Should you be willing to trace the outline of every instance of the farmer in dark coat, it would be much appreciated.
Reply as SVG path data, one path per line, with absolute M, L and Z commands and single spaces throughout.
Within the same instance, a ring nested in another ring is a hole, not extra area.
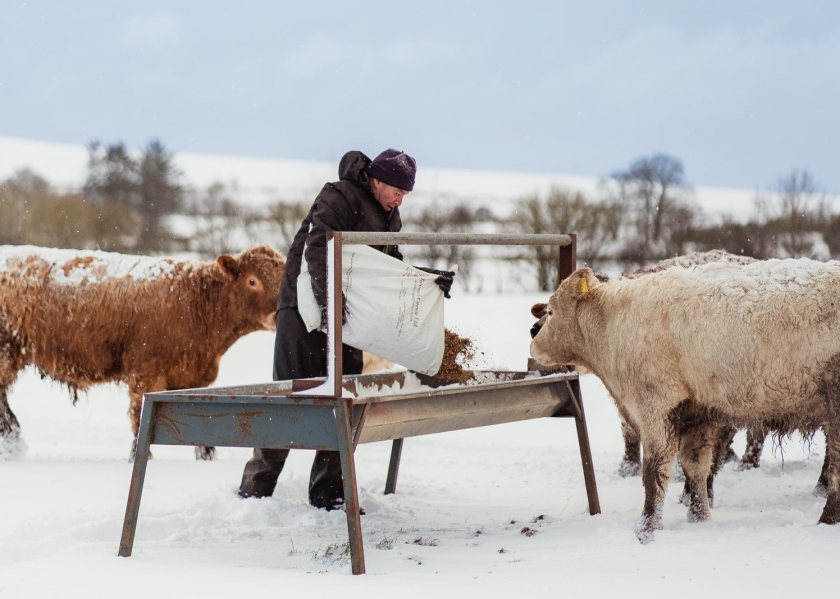
M 297 279 L 300 272 L 302 259 L 306 260 L 311 277 L 313 292 L 323 314 L 327 303 L 326 282 L 326 232 L 333 231 L 399 232 L 401 228 L 399 208 L 404 198 L 415 186 L 416 162 L 412 157 L 398 150 L 387 149 L 372 161 L 360 151 L 350 151 L 342 157 L 339 167 L 339 181 L 325 184 L 296 235 L 288 252 L 278 307 L 273 372 L 274 381 L 327 376 L 326 335 L 319 330 L 308 332 L 297 309 Z M 344 501 L 339 452 L 317 450 L 311 472 L 309 488 L 309 501 L 314 506 L 329 510 L 339 508 Z M 271 496 L 290 450 L 257 448 L 245 467 L 239 493 L 243 497 Z M 362 370 L 362 351 L 343 344 L 343 371 L 347 374 L 360 374 Z M 448 296 L 453 273 L 444 273 L 438 279 L 438 284 Z M 402 256 L 396 245 L 373 247 L 402 261 Z

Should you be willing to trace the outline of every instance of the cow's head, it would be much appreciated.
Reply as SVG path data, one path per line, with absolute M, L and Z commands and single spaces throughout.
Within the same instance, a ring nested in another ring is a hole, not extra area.
M 267 245 L 257 245 L 242 252 L 236 256 L 222 255 L 215 259 L 225 275 L 230 279 L 229 292 L 233 296 L 231 304 L 236 312 L 235 318 L 243 320 L 244 327 L 253 330 L 272 330 L 276 329 L 275 316 L 281 283 L 285 267 L 285 259 L 280 253 Z
M 531 309 L 532 315 L 539 320 L 531 328 L 532 341 L 530 348 L 531 357 L 544 366 L 556 366 L 576 363 L 579 355 L 581 339 L 577 322 L 577 303 L 592 300 L 594 289 L 601 284 L 589 268 L 581 268 L 564 280 L 546 304 L 535 304 Z

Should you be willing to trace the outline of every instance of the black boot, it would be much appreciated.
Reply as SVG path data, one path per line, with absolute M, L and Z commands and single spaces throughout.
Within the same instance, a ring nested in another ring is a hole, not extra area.
M 254 450 L 253 457 L 246 464 L 238 493 L 242 497 L 267 497 L 273 494 L 279 476 L 285 463 L 289 450 L 283 449 L 258 448 Z

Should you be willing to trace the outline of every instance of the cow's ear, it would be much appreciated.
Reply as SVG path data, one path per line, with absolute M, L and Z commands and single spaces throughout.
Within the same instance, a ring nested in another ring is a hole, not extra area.
M 536 318 L 541 318 L 546 315 L 547 309 L 547 304 L 543 303 L 539 303 L 533 305 L 531 309 L 531 314 Z
M 239 272 L 239 266 L 237 260 L 233 257 L 229 255 L 219 255 L 216 260 L 222 271 L 228 274 L 233 277 L 238 276 Z
M 591 269 L 584 267 L 574 272 L 570 277 L 572 285 L 572 294 L 575 299 L 587 299 L 593 288 L 600 284 Z

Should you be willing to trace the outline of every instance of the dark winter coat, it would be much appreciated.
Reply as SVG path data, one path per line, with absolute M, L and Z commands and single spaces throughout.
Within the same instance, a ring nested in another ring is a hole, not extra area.
M 286 258 L 285 272 L 277 309 L 297 307 L 297 279 L 301 269 L 301 261 L 305 258 L 310 272 L 314 294 L 319 305 L 326 306 L 326 232 L 334 231 L 399 232 L 402 226 L 398 208 L 387 212 L 371 193 L 366 169 L 371 160 L 360 151 L 350 151 L 344 155 L 339 164 L 339 181 L 326 184 L 316 198 L 293 241 Z M 401 260 L 402 256 L 395 245 L 373 247 Z

